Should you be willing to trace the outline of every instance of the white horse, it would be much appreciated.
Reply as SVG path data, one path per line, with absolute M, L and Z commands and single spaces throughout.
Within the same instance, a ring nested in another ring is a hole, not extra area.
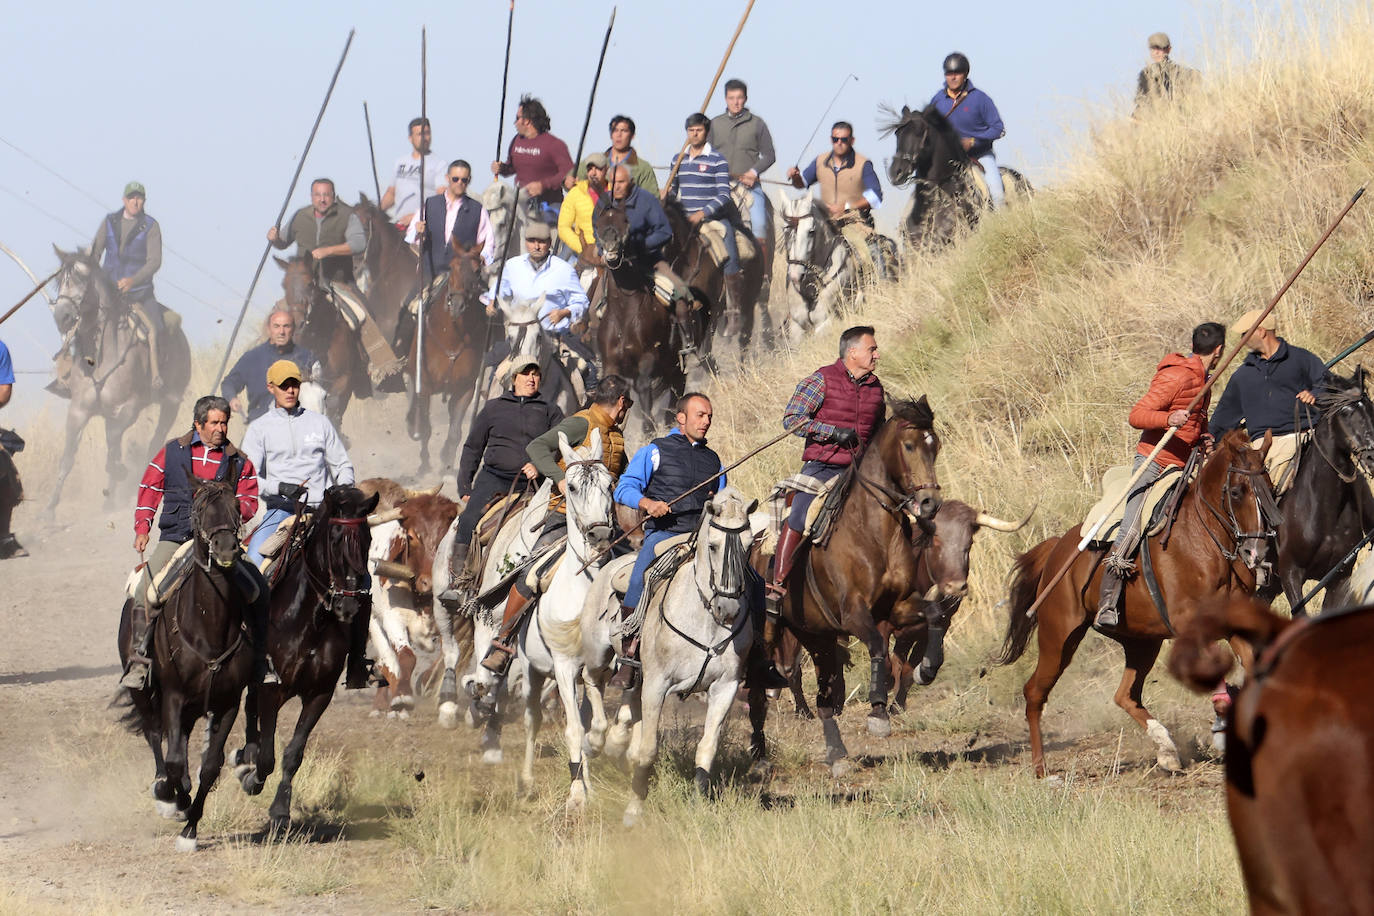
M 526 742 L 521 784 L 526 793 L 532 792 L 536 741 L 542 718 L 541 689 L 546 679 L 555 678 L 566 721 L 565 731 L 571 780 L 566 808 L 571 814 L 584 807 L 588 792 L 587 766 L 583 758 L 583 744 L 586 732 L 576 694 L 576 684 L 583 667 L 581 623 L 585 599 L 615 527 L 612 497 L 613 476 L 601 460 L 603 449 L 599 430 L 594 430 L 588 446 L 574 450 L 560 432 L 559 446 L 566 468 L 567 543 L 563 556 L 519 634 L 518 666 L 526 680 L 525 710 Z
M 521 195 L 519 212 L 515 214 L 516 224 L 514 233 L 510 231 L 513 206 L 515 202 L 515 190 L 508 184 L 496 179 L 483 193 L 481 201 L 483 207 L 487 212 L 496 243 L 496 256 L 486 269 L 487 281 L 493 278 L 502 260 L 518 256 L 524 252 L 524 231 L 529 224 L 541 218 L 538 211 L 538 202 L 527 195 Z
M 854 289 L 857 280 L 855 264 L 844 239 L 831 222 L 824 208 L 810 195 L 794 198 L 780 195 L 778 211 L 783 223 L 781 248 L 787 259 L 786 299 L 788 314 L 786 321 L 789 338 L 793 344 L 799 343 L 807 332 L 820 333 L 836 313 L 844 295 Z

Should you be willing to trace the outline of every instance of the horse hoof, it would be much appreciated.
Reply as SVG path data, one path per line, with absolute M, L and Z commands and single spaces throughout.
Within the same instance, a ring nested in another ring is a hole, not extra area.
M 410 694 L 405 694 L 394 697 L 390 700 L 390 708 L 393 710 L 412 710 L 415 704 L 414 696 Z
M 191 853 L 196 851 L 198 847 L 198 840 L 194 837 L 178 836 L 175 841 L 175 847 L 178 852 L 187 853 Z
M 368 712 L 368 717 L 374 719 L 382 717 L 382 712 L 379 710 L 374 708 Z
M 748 778 L 755 780 L 761 780 L 769 778 L 772 774 L 774 768 L 772 763 L 766 759 L 761 758 L 753 760 L 747 772 Z
M 1170 774 L 1176 774 L 1182 772 L 1183 768 L 1182 763 L 1177 753 L 1173 752 L 1160 752 L 1157 756 L 1157 764 L 1161 769 Z
M 155 808 L 158 815 L 164 819 L 175 820 L 186 820 L 185 812 L 178 809 L 174 802 L 170 802 L 155 800 Z
M 498 748 L 494 749 L 489 749 L 483 752 L 481 759 L 484 764 L 493 765 L 501 764 L 503 761 L 503 753 L 501 749 Z
M 456 729 L 458 723 L 457 702 L 445 702 L 440 705 L 438 713 L 438 722 L 441 727 L 449 730 Z
M 264 781 L 258 778 L 255 770 L 249 769 L 248 771 L 239 776 L 241 786 L 246 795 L 251 796 L 255 796 L 260 795 L 264 787 Z
M 269 817 L 268 833 L 275 838 L 284 838 L 290 830 L 290 818 L 289 817 Z
M 840 758 L 831 762 L 829 766 L 832 778 L 843 778 L 849 775 L 852 770 L 852 765 L 847 758 Z
M 870 715 L 867 719 L 867 729 L 869 734 L 874 737 L 885 738 L 890 736 L 892 732 L 890 720 L 884 716 L 880 716 Z
M 1047 787 L 1060 788 L 1065 784 L 1062 775 L 1056 774 L 1043 777 L 1042 784 Z
M 1225 732 L 1216 732 L 1212 734 L 1210 745 L 1212 751 L 1218 755 L 1224 755 L 1225 751 L 1226 737 Z
M 411 718 L 410 710 L 406 708 L 401 708 L 403 709 L 396 710 L 389 714 L 389 716 L 401 721 L 405 721 Z
M 579 795 L 575 795 L 569 797 L 565 805 L 565 815 L 574 816 L 581 815 L 586 807 L 586 797 Z

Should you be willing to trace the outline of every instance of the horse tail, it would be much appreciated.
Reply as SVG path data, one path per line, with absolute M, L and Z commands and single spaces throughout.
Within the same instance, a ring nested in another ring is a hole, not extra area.
M 1200 604 L 1197 612 L 1180 625 L 1168 665 L 1169 672 L 1188 688 L 1200 693 L 1213 691 L 1233 666 L 1236 659 L 1230 648 L 1219 641 L 1234 636 L 1244 639 L 1257 655 L 1272 643 L 1282 632 L 1297 622 L 1278 616 L 1267 605 L 1248 595 L 1225 595 Z
M 1010 665 L 1022 656 L 1038 623 L 1038 617 L 1027 614 L 1038 595 L 1040 582 L 1050 555 L 1061 539 L 1056 537 L 1046 540 L 1017 558 L 1009 590 L 1009 621 L 1002 648 L 997 659 L 998 665 Z
M 134 703 L 130 689 L 121 686 L 117 691 L 110 705 L 113 709 L 122 710 L 118 718 L 119 724 L 131 733 L 143 736 L 156 732 L 160 723 L 156 712 L 161 706 L 160 692 L 155 681 L 150 679 L 148 702 L 141 707 Z

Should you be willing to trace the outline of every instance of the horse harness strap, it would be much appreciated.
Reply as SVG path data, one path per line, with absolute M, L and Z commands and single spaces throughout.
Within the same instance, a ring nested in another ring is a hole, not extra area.
M 189 641 L 181 630 L 178 615 L 174 613 L 169 615 L 165 614 L 157 614 L 159 618 L 165 619 L 172 634 L 176 636 L 180 646 L 185 648 L 206 667 L 206 684 L 203 708 L 208 715 L 214 678 L 225 662 L 238 652 L 243 644 L 246 621 L 240 620 L 235 639 L 222 653 L 212 659 L 203 654 Z M 176 655 L 176 647 L 169 648 L 169 655 Z
M 697 640 L 681 630 L 670 620 L 663 605 L 662 597 L 660 597 L 659 604 L 660 615 L 668 628 L 689 644 L 705 653 L 698 674 L 690 687 L 677 693 L 684 698 L 697 690 L 713 657 L 718 657 L 736 638 L 749 618 L 749 614 L 742 611 L 736 615 L 736 620 L 725 637 L 713 645 L 708 645 Z
M 1140 547 L 1141 567 L 1141 578 L 1160 617 L 1171 637 L 1176 636 L 1176 632 L 1171 622 L 1166 602 L 1154 571 L 1154 567 L 1148 537 Z
M 827 603 L 821 593 L 815 578 L 813 558 L 808 556 L 806 563 L 806 584 L 808 589 L 815 601 L 825 621 L 835 632 L 846 632 L 840 622 Z

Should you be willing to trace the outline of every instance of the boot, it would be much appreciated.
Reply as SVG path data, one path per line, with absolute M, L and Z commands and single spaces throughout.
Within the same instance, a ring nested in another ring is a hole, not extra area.
M 163 391 L 165 386 L 160 371 L 161 330 L 160 323 L 155 321 L 151 311 L 160 308 L 156 303 L 145 304 L 131 301 L 130 306 L 147 331 L 149 348 L 150 389 L 155 394 Z
M 66 399 L 70 399 L 69 377 L 74 367 L 74 359 L 71 353 L 70 347 L 64 346 L 54 358 L 54 372 L 55 378 L 45 386 L 45 390 L 59 397 Z
M 636 686 L 639 680 L 638 676 L 641 666 L 638 660 L 640 637 L 636 635 L 622 638 L 621 650 L 616 659 L 618 667 L 609 685 L 628 690 Z M 628 620 L 634 613 L 634 607 L 622 604 L 620 621 Z
M 803 535 L 788 524 L 784 524 L 775 554 L 772 579 L 767 585 L 767 610 L 770 620 L 780 616 L 781 604 L 787 593 L 786 582 L 791 572 L 796 554 L 803 541 Z
M 370 612 L 358 611 L 350 624 L 350 644 L 346 662 L 345 689 L 355 690 L 367 688 L 374 680 L 373 667 L 375 662 L 365 656 L 366 646 L 369 634 Z
M 514 638 L 530 598 L 523 595 L 516 588 L 512 588 L 509 594 L 500 629 L 480 665 L 500 677 L 504 677 L 515 654 Z
M 744 275 L 742 270 L 725 276 L 726 308 L 725 314 L 726 322 L 726 335 L 732 338 L 737 337 L 741 331 L 742 319 L 745 298 L 744 291 Z
M 448 565 L 450 580 L 449 586 L 437 596 L 438 600 L 451 607 L 455 607 L 462 601 L 462 592 L 471 586 L 472 577 L 467 571 L 467 565 L 470 549 L 470 544 L 455 543 L 450 554 Z
M 120 686 L 133 690 L 145 689 L 150 669 L 151 633 L 145 601 L 135 600 L 130 611 L 132 629 L 131 650 L 127 669 L 120 681 Z M 140 579 L 139 589 L 143 590 L 145 583 Z
M 1103 577 L 1097 614 L 1093 626 L 1100 630 L 1111 630 L 1120 626 L 1120 612 L 1119 607 L 1126 577 L 1133 568 L 1129 561 L 1122 561 L 1114 555 L 1107 558 L 1104 564 Z

